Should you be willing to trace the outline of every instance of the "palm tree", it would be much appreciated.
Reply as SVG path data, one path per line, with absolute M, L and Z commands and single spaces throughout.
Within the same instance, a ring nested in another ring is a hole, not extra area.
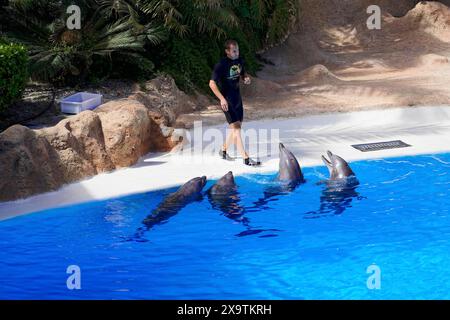
M 165 27 L 174 32 L 180 36 L 186 36 L 189 32 L 209 35 L 218 38 L 226 35 L 226 30 L 231 27 L 237 27 L 239 22 L 237 17 L 226 1 L 222 0 L 192 0 L 188 1 L 178 0 L 139 0 L 138 4 L 142 9 L 143 12 L 155 19 L 162 21 Z
M 140 54 L 145 51 L 144 46 L 148 43 L 154 45 L 160 43 L 164 38 L 165 34 L 161 27 L 151 23 L 141 24 L 131 0 L 127 13 L 123 11 L 124 7 L 118 7 L 118 11 L 112 11 L 108 3 L 112 4 L 116 1 L 95 1 L 91 0 L 77 1 L 83 12 L 81 30 L 67 30 L 66 25 L 67 15 L 63 1 L 40 0 L 36 1 L 24 0 L 10 1 L 2 19 L 7 20 L 6 36 L 11 40 L 26 45 L 29 51 L 30 61 L 30 70 L 33 78 L 57 83 L 68 78 L 78 78 L 83 80 L 89 72 L 89 68 L 97 57 L 104 57 L 111 58 L 112 54 L 143 58 Z M 46 11 L 51 7 L 53 11 Z

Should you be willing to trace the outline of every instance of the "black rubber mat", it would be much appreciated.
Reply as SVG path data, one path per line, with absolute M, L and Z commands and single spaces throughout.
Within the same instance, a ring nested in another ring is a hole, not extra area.
M 362 144 L 352 145 L 354 148 L 363 152 L 378 151 L 380 150 L 391 149 L 408 147 L 412 146 L 400 140 L 396 140 L 394 141 L 381 142 Z

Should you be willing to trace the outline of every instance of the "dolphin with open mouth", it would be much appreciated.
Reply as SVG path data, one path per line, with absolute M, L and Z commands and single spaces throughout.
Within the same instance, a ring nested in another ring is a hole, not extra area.
M 316 218 L 320 216 L 329 214 L 338 215 L 343 214 L 348 208 L 352 207 L 352 203 L 354 199 L 360 200 L 365 199 L 357 191 L 357 189 L 359 182 L 355 174 L 346 161 L 339 156 L 334 154 L 330 151 L 327 151 L 328 158 L 322 155 L 322 159 L 329 171 L 330 176 L 328 180 L 320 183 L 324 186 L 321 193 L 319 210 L 315 211 L 306 212 L 308 218 Z
M 338 180 L 356 176 L 352 170 L 349 165 L 344 159 L 339 156 L 334 154 L 330 151 L 327 151 L 328 159 L 322 155 L 322 159 L 324 163 L 328 169 L 330 174 L 330 180 Z

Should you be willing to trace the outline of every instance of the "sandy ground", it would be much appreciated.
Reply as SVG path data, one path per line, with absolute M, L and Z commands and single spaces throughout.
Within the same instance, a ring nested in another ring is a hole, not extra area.
M 368 15 L 365 11 L 368 5 L 378 1 L 349 1 L 351 4 L 333 0 L 305 0 L 298 30 L 282 45 L 266 52 L 263 57 L 274 63 L 265 65 L 250 86 L 243 88 L 246 120 L 300 117 L 313 114 L 389 108 L 398 106 L 409 107 L 428 105 L 445 105 L 450 103 L 450 11 L 446 5 L 438 2 L 421 2 L 415 6 L 413 1 L 404 0 L 389 4 L 385 0 L 379 3 L 382 10 L 382 30 L 368 30 L 366 23 Z M 224 121 L 223 115 L 216 105 L 212 105 L 206 110 L 193 114 L 181 116 L 180 121 L 189 124 L 196 120 L 201 120 L 208 124 L 216 124 Z

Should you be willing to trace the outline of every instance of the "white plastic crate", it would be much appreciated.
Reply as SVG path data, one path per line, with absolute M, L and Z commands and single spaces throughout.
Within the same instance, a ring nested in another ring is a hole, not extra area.
M 96 94 L 85 92 L 79 92 L 63 99 L 60 102 L 62 113 L 77 114 L 85 110 L 91 110 L 102 104 L 102 94 Z

